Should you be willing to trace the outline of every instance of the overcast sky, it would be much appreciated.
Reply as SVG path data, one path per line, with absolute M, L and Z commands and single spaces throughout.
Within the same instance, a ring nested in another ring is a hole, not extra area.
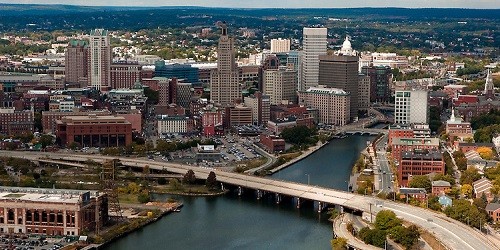
M 443 8 L 447 7 L 456 8 L 481 8 L 496 9 L 500 8 L 500 0 L 393 0 L 389 1 L 385 0 L 0 0 L 0 3 L 39 4 L 61 4 L 80 5 L 103 6 L 194 6 L 223 7 L 258 8 L 262 7 L 283 8 L 299 8 L 304 7 L 319 8 L 373 7 L 398 7 L 421 8 Z

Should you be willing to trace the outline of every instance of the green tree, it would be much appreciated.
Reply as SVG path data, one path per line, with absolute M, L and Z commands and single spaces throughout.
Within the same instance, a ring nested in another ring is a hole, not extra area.
M 182 182 L 186 184 L 194 184 L 196 182 L 196 178 L 195 174 L 193 170 L 188 170 L 186 174 L 183 177 L 183 178 Z
M 331 240 L 331 244 L 332 250 L 343 250 L 347 249 L 347 239 L 340 237 L 336 238 Z
M 285 128 L 280 135 L 286 142 L 298 145 L 310 143 L 312 138 L 311 137 L 314 133 L 314 131 L 306 127 L 301 125 L 302 126 L 297 126 L 290 128 Z
M 402 224 L 401 220 L 397 218 L 395 213 L 389 210 L 383 210 L 379 212 L 378 211 L 376 218 L 375 224 L 375 228 L 379 229 L 380 230 L 387 230 L 396 226 L 398 226 Z
M 462 173 L 462 174 L 460 178 L 460 182 L 462 185 L 467 184 L 472 185 L 473 182 L 479 180 L 481 177 L 481 175 L 476 168 L 471 168 L 466 170 Z
M 144 88 L 144 94 L 147 98 L 147 103 L 152 104 L 158 104 L 159 98 L 159 92 L 157 91 L 155 91 L 149 88 Z
M 409 183 L 409 187 L 414 188 L 425 188 L 427 192 L 431 192 L 432 188 L 432 183 L 429 178 L 428 176 L 423 175 L 421 176 L 413 176 L 410 182 Z
M 206 186 L 211 190 L 217 189 L 218 185 L 217 186 L 217 181 L 215 172 L 211 171 L 208 176 L 206 180 Z
M 148 192 L 141 192 L 138 196 L 138 200 L 139 202 L 144 204 L 145 203 L 149 202 L 151 198 Z

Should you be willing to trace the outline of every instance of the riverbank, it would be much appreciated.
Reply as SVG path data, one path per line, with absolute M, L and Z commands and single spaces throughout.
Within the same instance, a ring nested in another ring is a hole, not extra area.
M 158 190 L 150 193 L 155 194 L 160 194 L 179 195 L 183 196 L 200 197 L 209 197 L 220 196 L 225 194 L 230 190 L 223 190 L 219 192 L 209 193 L 192 193 L 182 192 L 164 191 L 160 191 Z
M 270 174 L 273 174 L 287 167 L 304 159 L 310 155 L 323 147 L 329 143 L 329 141 L 328 141 L 324 143 L 318 142 L 318 144 L 316 146 L 310 147 L 300 155 L 297 157 L 281 165 L 270 170 L 269 169 Z

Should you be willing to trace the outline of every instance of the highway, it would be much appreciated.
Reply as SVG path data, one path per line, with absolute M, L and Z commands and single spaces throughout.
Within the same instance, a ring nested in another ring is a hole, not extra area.
M 376 145 L 377 155 L 377 161 L 379 170 L 377 175 L 374 181 L 379 182 L 379 190 L 382 192 L 389 193 L 394 191 L 393 175 L 388 159 L 387 159 L 385 147 L 388 139 L 386 134 L 383 137 L 379 139 Z
M 124 157 L 112 157 L 96 155 L 82 155 L 59 153 L 8 151 L 0 151 L 0 156 L 14 157 L 35 160 L 41 157 L 67 161 L 83 162 L 90 159 L 99 162 L 114 159 L 119 159 L 122 165 L 140 167 L 149 166 L 150 169 L 165 170 L 173 173 L 184 174 L 189 170 L 193 170 L 198 178 L 206 179 L 210 171 L 215 171 L 218 181 L 225 183 L 257 190 L 266 191 L 303 199 L 311 200 L 329 204 L 335 204 L 367 212 L 377 212 L 383 209 L 393 210 L 401 219 L 411 222 L 432 233 L 451 249 L 500 249 L 492 243 L 481 233 L 457 221 L 448 218 L 444 215 L 436 212 L 404 204 L 384 200 L 369 196 L 365 196 L 331 189 L 284 181 L 216 170 L 172 163 L 151 161 Z

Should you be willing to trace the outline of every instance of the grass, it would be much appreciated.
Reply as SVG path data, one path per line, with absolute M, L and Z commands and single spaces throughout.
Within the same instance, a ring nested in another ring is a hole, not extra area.
M 120 203 L 133 204 L 140 204 L 140 202 L 138 200 L 138 195 L 136 194 L 119 194 L 118 197 L 118 199 Z
M 261 166 L 267 162 L 267 158 L 263 157 L 259 157 L 261 158 L 239 162 L 237 167 L 235 168 L 235 172 L 241 173 L 247 170 L 259 167 Z

